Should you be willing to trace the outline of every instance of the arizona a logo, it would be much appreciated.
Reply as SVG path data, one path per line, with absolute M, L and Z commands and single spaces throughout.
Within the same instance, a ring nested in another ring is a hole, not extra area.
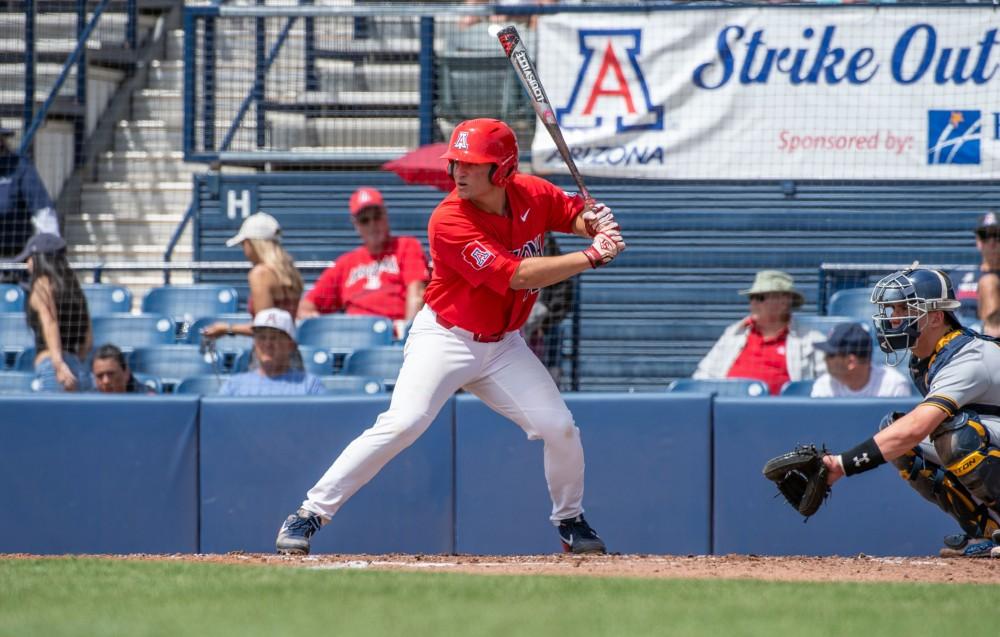
M 460 131 L 458 137 L 453 146 L 454 148 L 462 150 L 468 150 L 468 131 Z
M 463 259 L 476 270 L 481 270 L 487 266 L 495 259 L 495 255 L 478 241 L 474 241 L 467 244 L 462 251 Z

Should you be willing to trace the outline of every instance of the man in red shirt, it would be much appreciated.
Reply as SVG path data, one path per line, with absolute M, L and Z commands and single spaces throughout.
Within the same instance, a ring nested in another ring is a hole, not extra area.
M 323 272 L 312 289 L 303 296 L 299 303 L 297 318 L 302 319 L 339 311 L 351 314 L 386 316 L 398 324 L 411 321 L 423 304 L 423 295 L 429 275 L 426 259 L 419 241 L 411 236 L 392 237 L 383 195 L 376 188 L 362 187 L 354 192 L 349 203 L 352 222 L 362 241 L 361 246 L 338 257 L 333 265 Z
M 552 378 L 518 332 L 528 316 L 540 289 L 610 262 L 625 246 L 617 222 L 607 206 L 567 194 L 541 178 L 517 173 L 518 149 L 512 129 L 496 119 L 475 119 L 457 125 L 445 154 L 456 187 L 433 212 L 428 228 L 434 273 L 425 293 L 426 306 L 417 314 L 408 336 L 404 358 L 389 407 L 373 425 L 347 447 L 308 494 L 300 509 L 285 520 L 275 541 L 278 553 L 307 554 L 311 536 L 393 457 L 419 438 L 446 402 L 460 387 L 478 396 L 494 410 L 516 422 L 530 438 L 544 440 L 545 473 L 553 506 L 550 520 L 557 526 L 565 550 L 577 553 L 605 552 L 605 544 L 583 518 L 584 457 L 579 431 Z M 586 250 L 555 256 L 541 256 L 545 231 L 551 230 L 594 238 Z

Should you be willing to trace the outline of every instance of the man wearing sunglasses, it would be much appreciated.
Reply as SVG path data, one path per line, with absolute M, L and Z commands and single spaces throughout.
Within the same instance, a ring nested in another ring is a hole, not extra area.
M 778 394 L 785 382 L 816 378 L 826 371 L 823 354 L 814 346 L 825 339 L 818 331 L 801 329 L 792 320 L 792 311 L 804 303 L 804 297 L 794 286 L 793 278 L 787 273 L 776 270 L 765 270 L 757 273 L 751 287 L 738 293 L 749 298 L 750 315 L 729 326 L 699 365 L 693 376 L 697 379 L 749 378 L 767 382 L 771 395 Z
M 963 313 L 974 313 L 983 324 L 983 332 L 991 336 L 1000 336 L 997 329 L 997 316 L 1000 311 L 1000 214 L 995 211 L 988 211 L 980 218 L 975 231 L 977 248 L 981 255 L 981 263 L 978 268 L 953 272 L 951 276 L 957 283 L 955 292 L 957 298 L 962 304 Z
M 331 267 L 323 272 L 312 289 L 303 296 L 298 307 L 297 318 L 302 319 L 340 311 L 350 314 L 385 316 L 393 320 L 400 336 L 406 323 L 412 320 L 423 304 L 423 294 L 429 274 L 426 258 L 418 239 L 408 236 L 392 237 L 386 208 L 382 194 L 375 188 L 363 187 L 356 190 L 350 198 L 349 207 L 352 223 L 362 242 L 358 248 L 340 256 Z

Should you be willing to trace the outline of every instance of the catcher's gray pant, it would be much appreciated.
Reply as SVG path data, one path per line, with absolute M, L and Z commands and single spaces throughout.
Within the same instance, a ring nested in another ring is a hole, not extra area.
M 902 476 L 920 494 L 957 520 L 964 532 L 972 538 L 990 537 L 993 531 L 1000 529 L 1000 448 L 995 443 L 1000 440 L 1000 424 L 993 420 L 985 421 L 972 411 L 964 411 L 945 421 L 927 438 L 911 451 L 893 461 Z M 894 413 L 883 419 L 880 429 L 888 426 L 896 418 Z

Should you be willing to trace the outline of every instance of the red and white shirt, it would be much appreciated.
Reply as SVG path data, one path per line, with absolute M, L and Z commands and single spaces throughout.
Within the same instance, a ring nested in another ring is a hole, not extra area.
M 326 269 L 306 296 L 321 313 L 330 313 L 341 310 L 348 314 L 379 315 L 395 320 L 405 319 L 406 289 L 413 281 L 427 281 L 429 277 L 427 261 L 419 241 L 413 237 L 390 237 L 384 251 L 374 255 L 363 246 L 339 256 L 332 267 Z
M 542 255 L 545 232 L 549 230 L 571 234 L 573 221 L 583 208 L 583 198 L 577 195 L 571 196 L 545 180 L 530 175 L 516 174 L 506 187 L 509 215 L 504 217 L 483 211 L 470 202 L 459 198 L 455 190 L 441 202 L 432 214 L 428 228 L 433 274 L 425 294 L 425 301 L 438 316 L 451 323 L 474 333 L 491 334 L 517 330 L 524 324 L 537 297 L 538 290 L 512 290 L 509 283 L 522 259 Z

